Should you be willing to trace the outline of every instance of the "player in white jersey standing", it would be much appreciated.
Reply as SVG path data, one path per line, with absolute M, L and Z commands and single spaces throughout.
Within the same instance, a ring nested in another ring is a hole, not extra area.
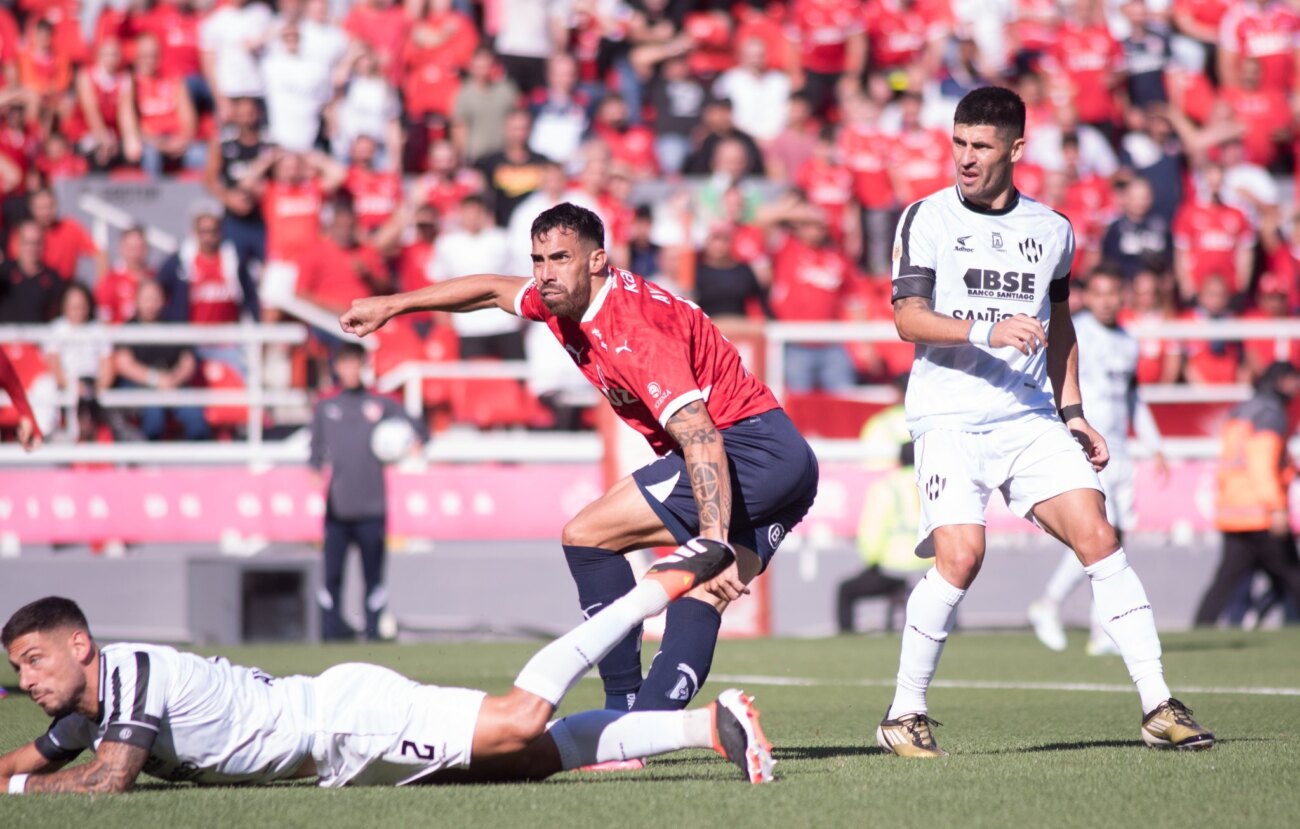
M 141 772 L 165 780 L 212 784 L 265 783 L 284 779 L 315 778 L 321 787 L 541 779 L 565 769 L 651 756 L 685 748 L 713 748 L 738 765 L 753 784 L 771 781 L 773 761 L 750 696 L 730 688 L 708 707 L 686 711 L 588 711 L 550 722 L 556 707 L 571 687 L 636 626 L 703 581 L 715 577 L 735 560 L 728 544 L 695 539 L 657 563 L 633 590 L 532 657 L 506 695 L 494 696 L 472 689 L 422 685 L 384 667 L 362 664 L 338 665 L 317 676 L 272 677 L 260 671 L 155 645 L 121 643 L 98 647 L 81 610 L 68 598 L 46 597 L 15 611 L 0 635 L 21 686 L 55 722 L 41 737 L 0 757 L 0 794 L 125 792 Z M 62 768 L 87 748 L 96 753 L 92 762 Z
M 958 606 L 979 571 L 985 552 L 985 509 L 992 490 L 1000 490 L 1013 511 L 1033 520 L 1076 552 L 1091 581 L 1104 630 L 1116 644 L 1139 691 L 1143 714 L 1141 736 L 1148 745 L 1205 748 L 1215 740 L 1171 694 L 1164 680 L 1160 642 L 1147 596 L 1107 518 L 1098 474 L 1109 458 L 1105 440 L 1085 419 L 1077 374 L 1077 346 L 1068 306 L 1069 278 L 1075 243 L 1068 219 L 1017 192 L 1012 169 L 1024 152 L 1025 105 L 1015 93 L 990 86 L 970 92 L 957 106 L 951 143 L 958 183 L 907 207 L 894 248 L 893 300 L 896 326 L 902 339 L 917 344 L 905 405 L 914 441 L 922 508 L 919 554 L 937 560 L 909 597 L 895 697 L 876 733 L 880 746 L 901 756 L 944 756 L 933 738 L 926 697 Z
M 1084 309 L 1073 317 L 1079 352 L 1078 368 L 1080 390 L 1088 405 L 1089 422 L 1106 440 L 1111 459 L 1098 475 L 1105 494 L 1106 514 L 1119 540 L 1135 526 L 1135 466 L 1128 449 L 1130 424 L 1139 442 L 1152 451 L 1158 469 L 1167 476 L 1167 467 L 1160 448 L 1161 436 L 1148 406 L 1139 399 L 1137 388 L 1138 341 L 1117 323 L 1123 298 L 1123 276 L 1116 268 L 1104 263 L 1093 270 L 1084 287 Z M 1064 651 L 1067 644 L 1059 613 L 1060 605 L 1085 578 L 1084 569 L 1073 551 L 1066 548 L 1041 597 L 1029 606 L 1028 615 L 1038 640 L 1053 651 Z M 1117 654 L 1117 647 L 1104 632 L 1094 603 L 1087 652 L 1091 655 Z

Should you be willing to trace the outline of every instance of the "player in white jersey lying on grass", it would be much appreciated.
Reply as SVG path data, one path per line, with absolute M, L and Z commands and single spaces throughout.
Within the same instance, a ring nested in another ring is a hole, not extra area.
M 1070 269 L 1075 250 L 1074 234 L 1067 218 L 1017 192 L 1012 170 L 1024 151 L 1025 106 L 1013 91 L 990 86 L 966 94 L 955 111 L 952 148 L 958 183 L 909 206 L 900 225 L 894 252 L 893 303 L 900 338 L 917 346 L 904 404 L 913 438 L 922 508 L 919 555 L 935 555 L 936 563 L 909 596 L 895 697 L 877 731 L 877 744 L 900 756 L 944 756 L 933 737 L 926 696 L 959 604 L 976 577 L 985 553 L 985 510 L 992 490 L 1000 490 L 1013 512 L 1033 520 L 1076 552 L 1090 579 L 1104 630 L 1117 646 L 1139 693 L 1143 715 L 1140 733 L 1147 745 L 1207 748 L 1215 737 L 1196 723 L 1164 682 L 1160 643 L 1149 601 L 1108 520 L 1098 474 L 1110 458 L 1105 440 L 1085 419 L 1077 369 L 1078 352 L 1068 304 Z
M 740 766 L 751 783 L 771 781 L 773 761 L 750 697 L 731 688 L 706 708 L 667 712 L 586 711 L 549 723 L 557 705 L 573 685 L 633 628 L 700 583 L 716 576 L 734 562 L 734 552 L 722 541 L 692 540 L 655 564 L 635 589 L 539 652 L 529 661 L 508 693 L 496 697 L 477 690 L 422 685 L 381 666 L 345 663 L 316 676 L 270 677 L 263 672 L 154 645 L 126 644 L 95 645 L 84 616 L 74 602 L 56 596 L 38 600 L 17 611 L 3 629 L 2 640 L 22 687 L 55 722 L 42 737 L 0 757 L 0 792 L 123 792 L 132 788 L 140 772 L 165 780 L 213 784 L 266 783 L 283 779 L 316 778 L 320 787 L 541 779 L 563 770 L 691 748 L 713 748 Z M 96 754 L 89 763 L 61 768 L 88 748 Z
M 1088 420 L 1106 440 L 1111 459 L 1098 475 L 1105 494 L 1106 514 L 1120 542 L 1135 525 L 1135 466 L 1129 450 L 1130 425 L 1139 442 L 1152 451 L 1158 470 L 1167 478 L 1168 468 L 1160 449 L 1161 435 L 1149 407 L 1139 399 L 1137 385 L 1139 342 L 1119 325 L 1118 316 L 1123 300 L 1123 275 L 1117 268 L 1103 263 L 1088 276 L 1083 295 L 1084 308 L 1073 317 L 1079 350 L 1078 371 L 1080 390 L 1088 405 Z M 1072 550 L 1066 549 L 1044 588 L 1044 594 L 1027 608 L 1029 618 L 1038 639 L 1051 650 L 1064 651 L 1067 643 L 1059 612 L 1060 605 L 1085 579 L 1085 570 Z M 1086 652 L 1090 655 L 1118 654 L 1118 650 L 1103 628 L 1094 602 Z

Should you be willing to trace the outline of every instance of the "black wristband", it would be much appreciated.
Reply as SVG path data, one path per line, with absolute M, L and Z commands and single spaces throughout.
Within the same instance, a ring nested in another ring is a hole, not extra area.
M 1067 422 L 1072 419 L 1084 417 L 1084 411 L 1082 403 L 1077 403 L 1068 405 L 1058 410 L 1058 414 L 1063 422 Z

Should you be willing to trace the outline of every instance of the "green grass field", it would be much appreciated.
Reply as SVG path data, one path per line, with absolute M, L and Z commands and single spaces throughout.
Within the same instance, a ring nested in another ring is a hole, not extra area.
M 737 683 L 755 695 L 779 761 L 777 783 L 757 788 L 742 782 L 739 771 L 708 751 L 657 758 L 642 772 L 612 775 L 564 774 L 542 784 L 325 791 L 300 783 L 258 789 L 199 789 L 145 781 L 129 796 L 0 797 L 0 827 L 114 829 L 118 827 L 406 827 L 410 826 L 527 827 L 692 827 L 923 826 L 1296 827 L 1300 815 L 1300 630 L 1259 633 L 1210 632 L 1165 636 L 1167 677 L 1177 693 L 1220 738 L 1214 750 L 1200 753 L 1156 752 L 1140 744 L 1138 702 L 1119 658 L 1086 658 L 1079 635 L 1065 654 L 1049 653 L 1026 634 L 958 633 L 951 642 L 930 700 L 932 714 L 945 723 L 936 736 L 952 756 L 939 761 L 903 761 L 874 747 L 874 728 L 891 696 L 898 645 L 893 637 L 724 642 L 705 696 Z M 316 672 L 338 661 L 384 663 L 420 681 L 504 691 L 537 643 L 481 644 L 456 643 L 409 646 L 252 647 L 223 650 L 232 660 L 278 673 Z M 36 736 L 46 724 L 41 711 L 14 690 L 13 674 L 2 668 L 0 679 L 12 692 L 0 705 L 0 748 L 10 749 Z M 569 697 L 564 712 L 598 705 L 599 683 L 589 678 Z

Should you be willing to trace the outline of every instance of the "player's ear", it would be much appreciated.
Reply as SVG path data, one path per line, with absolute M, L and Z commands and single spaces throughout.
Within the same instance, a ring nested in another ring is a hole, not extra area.
M 88 632 L 84 630 L 78 629 L 72 632 L 69 638 L 69 646 L 78 662 L 88 665 L 94 650 L 93 646 L 93 642 Z
M 607 252 L 602 246 L 594 249 L 591 253 L 589 259 L 589 271 L 593 276 L 602 274 L 608 265 Z
M 1023 156 L 1025 147 L 1025 140 L 1022 135 L 1021 137 L 1014 139 L 1011 145 L 1010 160 L 1013 163 L 1019 162 Z

